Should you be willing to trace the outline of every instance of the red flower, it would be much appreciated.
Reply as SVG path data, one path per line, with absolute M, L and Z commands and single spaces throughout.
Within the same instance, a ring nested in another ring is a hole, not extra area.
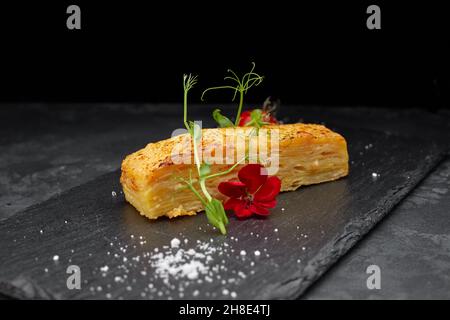
M 251 117 L 252 110 L 248 111 L 245 111 L 241 114 L 239 124 L 239 126 L 244 126 L 251 121 L 252 121 L 252 115 Z M 262 111 L 261 114 L 261 121 L 273 124 L 277 124 L 278 122 L 276 118 L 272 115 L 269 113 L 265 111 Z
M 254 214 L 266 216 L 270 213 L 268 209 L 275 207 L 277 202 L 275 198 L 279 194 L 281 186 L 281 182 L 279 178 L 275 176 L 268 176 L 264 167 L 259 164 L 248 164 L 239 171 L 238 175 L 239 181 L 229 181 L 220 183 L 218 188 L 221 193 L 229 197 L 224 204 L 225 210 L 233 210 L 238 218 L 243 218 L 248 217 Z

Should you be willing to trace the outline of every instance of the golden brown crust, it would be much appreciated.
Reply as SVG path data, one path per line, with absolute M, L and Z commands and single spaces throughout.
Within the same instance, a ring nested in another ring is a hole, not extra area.
M 126 184 L 132 189 L 137 191 L 151 183 L 154 177 L 153 173 L 160 168 L 174 165 L 171 159 L 171 153 L 175 145 L 181 143 L 186 138 L 186 134 L 155 142 L 156 143 L 150 143 L 144 148 L 127 156 L 122 163 L 121 169 L 122 169 L 121 183 Z M 270 129 L 279 129 L 280 145 L 280 149 L 287 147 L 291 144 L 296 144 L 299 140 L 303 143 L 317 143 L 324 139 L 335 139 L 345 141 L 343 137 L 322 125 L 297 123 L 298 124 L 270 125 Z M 218 137 L 225 135 L 225 128 L 216 128 L 212 129 L 202 129 L 202 152 L 207 145 L 213 144 L 217 141 Z M 251 129 L 245 129 L 250 131 Z

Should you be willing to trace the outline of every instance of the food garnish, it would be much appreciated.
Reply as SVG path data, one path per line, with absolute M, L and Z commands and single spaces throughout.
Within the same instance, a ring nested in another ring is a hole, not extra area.
M 338 179 L 348 174 L 348 155 L 346 141 L 342 136 L 321 125 L 297 123 L 293 124 L 281 124 L 274 115 L 280 102 L 267 98 L 261 108 L 255 108 L 243 111 L 244 98 L 250 88 L 257 86 L 263 81 L 263 77 L 255 72 L 255 64 L 253 62 L 251 70 L 240 77 L 232 69 L 227 70 L 231 75 L 224 78 L 232 84 L 208 88 L 201 93 L 201 100 L 210 91 L 224 89 L 233 90 L 233 102 L 239 93 L 236 116 L 232 118 L 223 115 L 220 109 L 215 109 L 212 114 L 213 118 L 218 124 L 218 128 L 202 129 L 199 123 L 188 119 L 188 101 L 189 93 L 197 83 L 197 76 L 183 75 L 183 122 L 188 134 L 175 135 L 168 139 L 148 144 L 145 148 L 128 155 L 122 163 L 121 182 L 126 200 L 132 204 L 141 214 L 151 219 L 156 219 L 162 216 L 172 218 L 185 215 L 192 215 L 204 210 L 209 223 L 223 234 L 227 232 L 226 226 L 229 222 L 226 211 L 231 211 L 240 219 L 256 216 L 268 216 L 277 203 L 276 198 L 280 191 L 292 191 L 304 185 L 315 184 Z M 220 162 L 207 157 L 211 154 L 210 146 L 215 155 L 219 154 Z M 230 148 L 232 152 L 224 157 L 222 153 Z M 251 144 L 256 141 L 255 147 Z
M 228 181 L 220 183 L 218 187 L 220 192 L 229 198 L 224 205 L 225 210 L 233 210 L 235 214 L 238 218 L 247 218 L 254 214 L 262 216 L 266 216 L 270 213 L 269 209 L 274 208 L 277 202 L 275 197 L 280 193 L 281 183 L 279 178 L 275 176 L 268 176 L 267 172 L 263 166 L 259 164 L 249 164 L 240 169 L 238 175 L 239 181 Z

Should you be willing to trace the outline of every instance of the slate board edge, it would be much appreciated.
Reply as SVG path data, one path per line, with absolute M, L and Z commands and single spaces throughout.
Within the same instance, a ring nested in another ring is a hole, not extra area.
M 444 160 L 447 155 L 447 151 L 440 151 L 435 153 L 433 157 L 427 157 L 425 163 L 426 165 L 417 170 L 424 175 L 415 175 L 400 187 L 390 190 L 391 196 L 386 197 L 386 200 L 382 210 L 372 210 L 367 212 L 363 217 L 350 221 L 345 227 L 345 232 L 334 239 L 333 244 L 322 250 L 302 269 L 296 272 L 291 279 L 280 284 L 280 285 L 268 287 L 258 295 L 254 299 L 266 299 L 270 300 L 277 299 L 299 299 L 311 285 L 327 271 L 355 245 L 365 235 L 372 229 L 398 204 L 423 180 Z

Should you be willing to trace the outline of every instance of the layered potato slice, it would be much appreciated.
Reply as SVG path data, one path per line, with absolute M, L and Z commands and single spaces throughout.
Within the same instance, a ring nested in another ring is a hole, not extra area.
M 154 143 L 150 143 L 144 148 L 127 156 L 122 163 L 121 182 L 126 200 L 130 203 L 143 215 L 151 219 L 166 216 L 170 218 L 183 215 L 192 215 L 202 210 L 202 205 L 191 190 L 186 187 L 182 180 L 191 177 L 195 180 L 197 171 L 193 161 L 182 163 L 173 156 L 175 148 L 183 150 L 189 150 L 189 156 L 193 158 L 191 150 L 191 141 L 188 133 Z M 303 185 L 315 184 L 338 179 L 348 174 L 348 155 L 346 141 L 342 136 L 321 125 L 297 123 L 293 124 L 270 125 L 262 128 L 268 131 L 268 157 L 260 161 L 265 166 L 278 168 L 276 174 L 282 181 L 281 191 L 292 191 Z M 229 129 L 220 128 L 202 129 L 202 139 L 199 149 L 207 154 L 214 154 L 211 149 L 222 150 L 226 158 L 222 164 L 211 164 L 211 173 L 225 171 L 238 161 L 238 148 L 230 154 L 225 151 L 230 145 Z M 219 199 L 226 199 L 223 195 L 219 193 L 217 187 L 220 182 L 230 180 L 237 180 L 237 173 L 244 164 L 240 164 L 228 174 L 207 180 L 207 188 L 211 195 Z M 254 134 L 254 128 L 242 128 L 236 135 L 248 141 Z M 276 134 L 278 140 L 277 147 L 279 152 L 271 152 L 271 138 Z M 278 162 L 274 161 L 274 157 L 278 157 Z M 233 142 L 237 145 L 237 139 Z

